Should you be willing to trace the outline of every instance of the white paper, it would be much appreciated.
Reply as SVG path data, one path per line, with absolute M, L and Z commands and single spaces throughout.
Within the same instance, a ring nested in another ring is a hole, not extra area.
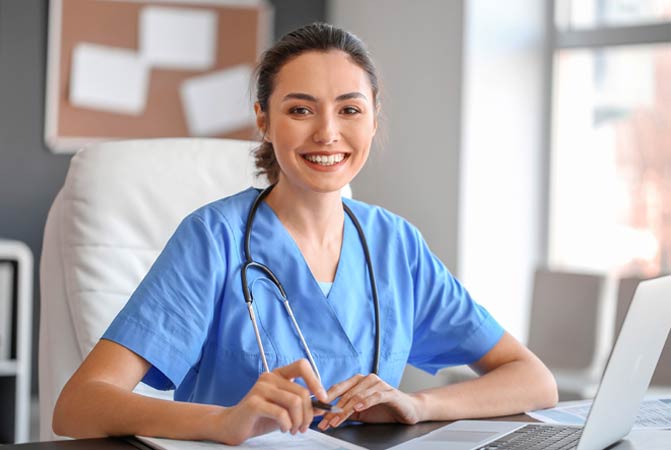
M 526 414 L 535 419 L 545 423 L 569 425 L 584 425 L 592 403 L 591 399 L 586 401 L 567 402 L 557 407 L 553 408 L 528 412 Z M 671 429 L 671 399 L 667 398 L 662 398 L 658 399 L 651 399 L 642 401 L 634 424 L 633 429 Z
M 13 266 L 7 262 L 0 262 L 0 361 L 10 359 L 11 353 L 12 320 L 13 286 Z
M 136 52 L 126 49 L 110 47 L 87 43 L 81 43 L 76 46 L 73 52 L 70 86 L 70 102 L 75 106 L 125 114 L 139 115 L 143 112 L 146 104 L 148 81 L 148 69 Z
M 139 35 L 140 43 L 140 53 L 150 66 L 168 69 L 199 70 L 207 70 L 214 66 L 216 58 L 217 28 L 217 14 L 210 10 L 151 6 L 143 8 L 140 13 Z
M 238 446 L 230 446 L 213 442 L 199 441 L 186 441 L 156 438 L 150 438 L 140 436 L 136 437 L 153 448 L 161 450 L 215 450 L 229 448 L 234 448 L 239 450 L 260 449 L 278 450 L 291 449 L 299 449 L 310 450 L 314 449 L 337 450 L 365 450 L 364 448 L 316 431 L 309 428 L 306 433 L 298 433 L 294 435 L 287 433 L 282 433 L 278 431 L 250 439 Z
M 192 136 L 212 136 L 230 132 L 253 124 L 255 119 L 250 100 L 250 83 L 252 72 L 252 67 L 245 65 L 240 65 L 232 68 L 185 80 L 182 84 L 180 90 L 183 107 L 189 131 Z

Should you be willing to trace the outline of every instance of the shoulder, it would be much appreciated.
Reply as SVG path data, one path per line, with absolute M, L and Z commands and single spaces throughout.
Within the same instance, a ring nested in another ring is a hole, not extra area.
M 360 223 L 366 235 L 372 234 L 385 236 L 386 238 L 395 237 L 398 242 L 404 243 L 415 242 L 422 239 L 421 234 L 417 228 L 405 218 L 386 209 L 380 206 L 366 203 L 361 201 L 346 198 L 342 200 L 350 209 L 356 218 Z
M 211 230 L 220 227 L 223 223 L 232 230 L 237 230 L 244 227 L 249 209 L 253 201 L 257 196 L 259 191 L 251 187 L 238 193 L 217 200 L 200 207 L 187 216 L 183 221 L 192 221 L 201 222 L 207 228 Z

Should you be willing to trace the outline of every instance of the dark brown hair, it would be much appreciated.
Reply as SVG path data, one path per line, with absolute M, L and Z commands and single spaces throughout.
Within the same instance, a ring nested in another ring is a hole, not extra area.
M 332 50 L 339 50 L 348 54 L 352 61 L 365 71 L 368 76 L 372 90 L 374 106 L 377 110 L 379 91 L 377 73 L 373 62 L 363 42 L 353 34 L 349 32 L 326 23 L 315 23 L 301 27 L 291 32 L 282 37 L 274 46 L 264 52 L 255 72 L 256 86 L 256 100 L 259 104 L 261 110 L 267 114 L 269 98 L 273 92 L 275 79 L 282 67 L 292 59 L 308 51 L 326 52 Z M 259 175 L 265 175 L 272 185 L 278 181 L 280 168 L 276 160 L 272 143 L 264 141 L 254 152 L 255 162 Z M 266 115 L 266 121 L 271 119 Z

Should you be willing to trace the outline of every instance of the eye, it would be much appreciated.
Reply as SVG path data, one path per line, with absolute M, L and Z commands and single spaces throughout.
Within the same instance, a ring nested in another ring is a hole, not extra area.
M 342 111 L 345 115 L 352 115 L 359 114 L 361 111 L 356 107 L 351 106 L 347 106 L 343 108 Z
M 295 115 L 302 116 L 310 114 L 311 111 L 307 108 L 302 106 L 298 106 L 291 108 L 289 111 L 290 114 Z

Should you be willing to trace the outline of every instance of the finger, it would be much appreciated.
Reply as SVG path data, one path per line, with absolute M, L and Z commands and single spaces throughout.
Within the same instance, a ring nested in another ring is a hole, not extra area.
M 342 414 L 342 412 L 337 412 L 339 413 L 328 411 L 326 411 L 322 419 L 318 425 L 319 429 L 326 430 L 330 426 L 329 423 L 334 420 L 334 419 L 339 417 L 339 414 Z
M 290 431 L 292 427 L 291 418 L 284 408 L 259 397 L 258 400 L 254 401 L 250 406 L 257 416 L 268 418 L 276 422 L 283 433 Z
M 325 415 L 324 418 L 319 422 L 320 423 L 316 426 L 323 431 L 327 430 L 329 426 L 329 420 Z
M 305 432 L 310 425 L 314 417 L 315 413 L 312 407 L 311 400 L 310 391 L 277 373 L 273 372 L 263 374 L 260 378 L 262 385 L 274 390 L 276 388 L 287 391 L 300 398 L 300 407 L 302 411 L 299 417 L 294 409 L 291 415 L 294 421 L 292 429 L 292 434 L 298 431 Z M 297 408 L 298 404 L 292 403 L 290 407 Z M 298 402 L 298 400 L 292 399 L 291 402 Z M 295 420 L 301 420 L 298 422 Z
M 385 387 L 381 389 L 377 386 L 362 393 L 359 396 L 352 398 L 347 407 L 349 412 L 351 410 L 352 414 L 358 413 L 376 405 L 393 401 L 393 389 Z
M 313 414 L 309 400 L 309 396 L 296 395 L 295 393 L 274 386 L 266 392 L 266 400 L 285 409 L 290 418 L 290 429 L 292 435 L 305 427 L 305 423 L 312 420 Z
M 339 400 L 338 405 L 343 411 L 335 415 L 329 419 L 329 425 L 333 427 L 339 426 L 343 422 L 356 411 L 355 406 L 359 406 L 361 411 L 361 403 L 367 396 L 371 395 L 377 391 L 390 387 L 375 374 L 371 374 L 361 379 L 358 384 L 344 394 Z
M 308 398 L 310 397 L 310 391 L 302 386 L 273 372 L 269 373 L 267 372 L 259 375 L 259 383 L 261 386 L 276 387 L 293 393 L 297 395 L 304 396 Z
M 315 410 L 312 406 L 310 398 L 309 398 L 304 401 L 303 406 L 304 410 L 303 413 L 303 422 L 300 430 L 303 434 L 306 432 L 312 423 L 316 414 Z
M 361 381 L 364 377 L 363 375 L 357 374 L 342 382 L 333 385 L 328 391 L 328 398 L 327 402 L 330 402 L 339 397 Z
M 309 362 L 305 359 L 300 359 L 288 365 L 275 369 L 273 372 L 287 379 L 299 377 L 303 379 L 309 390 L 320 400 L 326 402 L 328 401 L 326 392 Z
M 369 399 L 369 398 L 377 393 L 391 389 L 391 387 L 382 381 L 378 380 L 366 386 L 359 385 L 356 392 L 349 396 L 341 407 L 344 412 L 356 411 L 360 411 L 363 409 L 361 405 Z
M 371 374 L 365 377 L 364 377 L 354 386 L 341 396 L 338 402 L 338 406 L 345 412 L 354 405 L 352 403 L 352 399 L 364 392 L 376 386 L 380 383 L 384 383 L 386 385 L 376 374 Z
M 350 390 L 365 378 L 362 374 L 357 374 L 342 382 L 333 385 L 328 391 L 328 402 L 332 401 Z M 340 422 L 338 414 L 343 414 L 341 413 L 326 412 L 322 420 L 318 425 L 319 429 L 325 430 L 329 427 L 331 422 Z M 342 399 L 340 399 L 336 406 L 341 407 Z
M 312 405 L 310 391 L 302 386 L 288 380 L 277 374 L 272 373 L 266 376 L 269 385 L 289 392 L 301 398 L 301 407 L 303 411 L 302 416 L 302 422 L 299 426 L 301 432 L 305 432 L 312 422 L 315 415 L 315 411 Z

